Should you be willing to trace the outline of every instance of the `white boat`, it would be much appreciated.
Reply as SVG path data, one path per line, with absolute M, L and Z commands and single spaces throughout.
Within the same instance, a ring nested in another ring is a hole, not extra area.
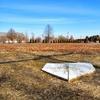
M 74 79 L 78 79 L 77 78 L 82 76 L 85 75 L 93 73 L 95 70 L 95 69 L 92 64 L 88 63 L 48 63 L 41 69 L 44 71 L 55 76 L 62 78 L 66 80 L 70 81 Z

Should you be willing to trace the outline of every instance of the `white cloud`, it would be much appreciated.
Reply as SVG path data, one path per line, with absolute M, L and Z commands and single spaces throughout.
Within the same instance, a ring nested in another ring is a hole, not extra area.
M 40 24 L 69 24 L 84 23 L 93 23 L 97 21 L 94 19 L 84 19 L 70 18 L 65 17 L 51 18 L 41 18 L 27 17 L 19 16 L 21 17 L 16 16 L 11 14 L 12 15 L 8 14 L 9 15 L 6 14 L 2 14 L 4 15 L 0 16 L 0 22 L 8 23 L 21 24 L 35 24 L 33 25 Z
M 32 18 L 29 17 L 25 18 L 21 17 L 9 16 L 3 16 L 5 17 L 0 16 L 0 22 L 10 23 L 14 23 L 25 24 L 61 24 L 74 23 L 75 21 L 71 19 L 67 18 L 34 18 L 30 17 Z

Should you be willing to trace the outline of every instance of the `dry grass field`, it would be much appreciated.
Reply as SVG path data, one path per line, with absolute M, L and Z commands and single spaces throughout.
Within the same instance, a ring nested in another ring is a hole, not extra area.
M 92 43 L 87 44 L 83 43 L 60 43 L 62 44 L 57 43 L 53 44 L 55 43 L 51 44 L 53 43 L 47 44 L 49 43 L 45 44 L 47 43 L 36 43 L 32 44 L 30 43 L 28 44 L 8 44 L 10 45 L 6 44 L 0 44 L 0 51 L 3 51 L 1 50 L 6 51 L 15 51 L 26 52 L 41 51 L 52 51 L 61 52 L 65 52 L 80 53 L 91 53 L 95 52 L 96 53 L 100 53 L 100 44 Z
M 0 44 L 0 100 L 100 100 L 100 44 Z M 50 75 L 41 71 L 41 68 L 48 62 L 89 62 L 93 64 L 96 69 L 96 71 L 93 75 L 82 77 L 78 80 L 75 81 L 71 83 L 69 83 L 66 81 Z

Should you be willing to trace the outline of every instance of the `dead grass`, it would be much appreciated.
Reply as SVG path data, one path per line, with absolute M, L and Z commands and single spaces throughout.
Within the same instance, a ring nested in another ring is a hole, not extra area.
M 93 55 L 89 54 L 75 53 L 74 54 L 67 52 L 56 52 L 50 51 L 45 53 L 40 51 L 41 52 L 22 52 L 14 51 L 12 52 L 6 51 L 4 52 L 0 52 L 0 100 L 100 100 L 100 67 L 99 63 L 100 59 L 99 53 L 98 55 L 92 54 Z M 70 61 L 74 62 L 81 61 L 85 61 L 90 62 L 96 65 L 96 73 L 95 73 L 92 75 L 83 77 L 69 84 L 67 81 L 52 76 L 42 71 L 41 70 L 45 63 L 50 62 L 65 62 Z M 21 60 L 24 59 L 26 60 Z
M 3 52 L 8 51 L 12 52 L 13 51 L 20 52 L 18 51 L 22 52 L 26 52 L 41 51 L 53 51 L 60 52 L 58 51 L 62 52 L 60 51 L 65 52 L 69 52 L 78 53 L 91 54 L 95 53 L 96 54 L 100 53 L 100 44 L 92 43 L 88 44 L 84 43 L 59 43 L 61 44 L 57 43 L 52 43 L 54 44 L 50 43 L 51 44 L 45 43 L 40 44 L 42 43 L 30 44 L 26 43 L 28 44 L 0 44 L 0 49 L 1 53 L 3 50 Z

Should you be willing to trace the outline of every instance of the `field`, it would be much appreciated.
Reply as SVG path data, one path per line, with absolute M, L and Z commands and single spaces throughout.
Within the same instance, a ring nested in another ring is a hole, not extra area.
M 64 43 L 66 44 L 0 44 L 0 100 L 100 100 L 100 44 L 91 44 L 93 43 L 87 44 L 68 44 Z M 82 77 L 79 79 L 71 83 L 69 83 L 66 81 L 50 75 L 41 71 L 41 68 L 48 62 L 89 62 L 93 64 L 96 69 L 95 73 L 91 75 Z
M 15 51 L 26 52 L 41 51 L 52 51 L 61 52 L 65 52 L 80 53 L 94 53 L 92 52 L 96 53 L 100 53 L 100 44 L 90 43 L 91 44 L 78 43 L 80 44 L 76 43 L 77 44 L 71 43 L 68 44 L 64 43 L 60 43 L 62 44 L 57 43 L 53 44 L 55 43 L 51 44 L 43 44 L 40 43 L 36 44 L 8 44 L 10 45 L 5 44 L 1 44 L 0 47 L 0 51 L 3 51 L 1 50 L 6 51 Z

